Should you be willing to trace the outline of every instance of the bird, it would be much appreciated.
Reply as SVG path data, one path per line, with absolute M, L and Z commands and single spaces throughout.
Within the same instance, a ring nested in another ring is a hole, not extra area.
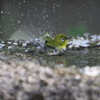
M 45 46 L 44 47 L 47 52 L 47 50 L 49 48 L 49 51 L 51 51 L 51 49 L 52 49 L 53 52 L 49 52 L 48 55 L 59 55 L 59 54 L 62 54 L 66 50 L 66 47 L 68 43 L 68 39 L 71 39 L 71 37 L 67 37 L 65 34 L 62 33 L 61 34 L 57 34 L 53 39 L 50 35 L 46 33 L 44 40 L 45 40 Z M 50 48 L 52 48 L 50 49 Z

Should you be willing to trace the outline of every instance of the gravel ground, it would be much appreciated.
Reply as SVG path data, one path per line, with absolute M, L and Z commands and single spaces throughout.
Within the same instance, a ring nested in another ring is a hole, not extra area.
M 41 60 L 37 60 L 33 59 L 33 60 L 26 59 L 22 59 L 19 57 L 11 57 L 4 54 L 0 54 L 0 100 L 100 100 L 100 66 L 84 66 L 84 68 L 80 68 L 74 65 L 72 66 L 64 67 L 60 67 L 57 65 L 55 65 L 51 67 L 48 65 L 46 63 L 44 67 Z

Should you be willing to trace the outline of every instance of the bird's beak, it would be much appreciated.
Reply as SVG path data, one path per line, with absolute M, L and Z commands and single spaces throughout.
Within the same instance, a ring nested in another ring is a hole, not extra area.
M 65 39 L 71 39 L 73 37 L 68 37 Z

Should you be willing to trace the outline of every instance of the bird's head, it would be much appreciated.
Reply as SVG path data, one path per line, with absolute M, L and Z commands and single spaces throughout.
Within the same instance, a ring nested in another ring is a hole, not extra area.
M 61 34 L 57 34 L 54 39 L 54 46 L 58 48 L 64 49 L 65 51 L 66 47 L 67 43 L 68 43 L 68 39 L 72 38 L 70 37 L 65 36 L 67 35 Z

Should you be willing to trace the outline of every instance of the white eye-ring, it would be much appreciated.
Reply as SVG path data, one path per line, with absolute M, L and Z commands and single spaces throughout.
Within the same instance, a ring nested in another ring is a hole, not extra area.
M 65 39 L 63 38 L 61 38 L 61 41 L 65 41 Z

